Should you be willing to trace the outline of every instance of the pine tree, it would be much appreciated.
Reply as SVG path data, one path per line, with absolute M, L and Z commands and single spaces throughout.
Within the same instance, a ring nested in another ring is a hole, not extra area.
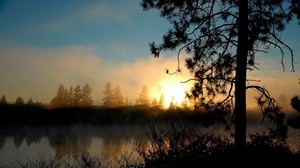
M 77 107 L 78 106 L 79 106 L 82 99 L 83 94 L 82 93 L 81 87 L 78 85 L 77 85 L 74 90 L 73 97 L 73 106 Z
M 161 94 L 158 104 L 161 108 L 162 107 L 164 106 L 164 96 L 165 95 Z
M 34 103 L 32 99 L 33 98 L 30 98 L 27 103 L 29 105 L 33 105 Z
M 106 82 L 105 88 L 104 92 L 103 90 L 104 98 L 102 99 L 104 106 L 109 107 L 111 107 L 113 104 L 113 100 L 114 98 L 112 86 L 110 82 L 108 82 L 107 84 Z
M 113 104 L 116 106 L 123 106 L 124 104 L 124 98 L 119 85 L 117 85 L 114 91 L 113 100 Z
M 1 105 L 7 104 L 7 101 L 5 96 L 3 94 L 0 100 L 0 105 L 3 104 Z
M 247 80 L 247 70 L 253 70 L 257 69 L 255 60 L 255 56 L 260 52 L 266 52 L 271 47 L 277 48 L 282 55 L 282 60 L 285 55 L 285 51 L 289 51 L 292 62 L 292 71 L 294 71 L 293 60 L 293 51 L 287 44 L 282 41 L 281 34 L 285 28 L 286 24 L 290 22 L 294 13 L 300 21 L 300 0 L 294 0 L 287 1 L 281 0 L 214 0 L 210 1 L 196 0 L 167 1 L 163 0 L 142 0 L 141 4 L 144 10 L 154 9 L 158 9 L 163 17 L 169 21 L 172 27 L 163 37 L 163 43 L 159 45 L 150 42 L 150 50 L 155 57 L 159 57 L 161 51 L 178 49 L 178 58 L 184 50 L 188 53 L 190 57 L 186 59 L 186 66 L 194 75 L 192 81 L 195 81 L 194 86 L 189 94 L 199 101 L 195 105 L 195 111 L 203 107 L 208 111 L 218 110 L 229 113 L 234 109 L 235 137 L 235 144 L 238 149 L 244 148 L 246 144 L 246 89 L 253 89 L 258 91 L 260 95 L 257 102 L 263 113 L 270 112 L 278 114 L 276 102 L 265 88 L 255 85 L 248 85 Z M 219 95 L 225 95 L 225 99 L 220 101 L 215 99 Z M 179 66 L 175 72 L 182 72 Z M 230 107 L 232 103 L 236 107 Z M 283 61 L 283 70 L 285 69 Z
M 57 95 L 51 100 L 50 105 L 52 107 L 57 108 L 64 107 L 68 106 L 68 93 L 64 86 L 65 85 L 60 84 L 57 91 Z
M 157 106 L 158 104 L 157 98 L 155 97 L 154 97 L 151 103 L 152 106 Z
M 86 83 L 82 90 L 82 99 L 80 104 L 82 105 L 80 106 L 90 106 L 94 103 L 93 102 L 91 95 L 92 91 L 91 87 L 87 84 Z
M 149 105 L 148 90 L 147 86 L 145 84 L 142 88 L 140 93 L 139 94 L 137 101 L 138 104 L 143 105 Z
M 72 86 L 68 89 L 70 90 L 66 92 L 68 93 L 67 96 L 68 94 L 67 101 L 67 106 L 73 106 L 73 97 L 74 99 L 73 90 L 73 86 Z
M 20 97 L 19 96 L 16 100 L 15 104 L 19 105 L 23 105 L 24 103 L 24 99 Z

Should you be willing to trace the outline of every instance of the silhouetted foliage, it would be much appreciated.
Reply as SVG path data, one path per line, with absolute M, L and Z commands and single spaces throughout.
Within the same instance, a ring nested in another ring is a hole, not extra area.
M 255 61 L 255 55 L 259 52 L 265 52 L 271 47 L 278 48 L 282 55 L 282 61 L 283 70 L 285 70 L 283 59 L 285 55 L 284 48 L 289 49 L 292 60 L 292 71 L 294 71 L 293 60 L 293 53 L 291 48 L 281 40 L 281 33 L 285 28 L 286 24 L 290 22 L 294 13 L 299 17 L 300 6 L 298 1 L 294 0 L 290 1 L 278 0 L 274 1 L 266 0 L 223 0 L 203 1 L 198 0 L 194 1 L 188 0 L 175 1 L 155 0 L 142 0 L 141 5 L 145 11 L 153 8 L 159 10 L 162 17 L 166 18 L 173 27 L 163 36 L 163 43 L 159 45 L 150 42 L 150 49 L 154 57 L 159 57 L 160 52 L 164 50 L 173 50 L 178 49 L 178 60 L 181 52 L 184 50 L 191 56 L 185 60 L 187 68 L 194 74 L 194 78 L 189 79 L 195 82 L 188 97 L 193 97 L 196 101 L 195 109 L 199 109 L 202 105 L 209 112 L 224 106 L 228 109 L 234 104 L 235 138 L 236 145 L 240 147 L 245 146 L 246 140 L 246 89 L 251 88 L 263 93 L 258 97 L 265 100 L 258 101 L 271 101 L 271 107 L 273 107 L 273 100 L 269 95 L 266 89 L 258 86 L 247 85 L 247 70 L 251 71 L 257 69 Z M 178 61 L 178 67 L 174 73 L 167 71 L 170 75 L 181 71 L 180 66 L 180 62 Z M 224 99 L 219 101 L 214 98 L 218 95 L 223 95 Z
M 124 103 L 124 98 L 122 93 L 121 90 L 120 86 L 118 85 L 117 85 L 114 91 L 114 95 L 113 104 L 116 106 L 123 106 L 125 102 Z
M 300 114 L 297 115 L 293 117 L 289 118 L 288 119 L 287 121 L 290 126 L 294 128 L 299 129 L 300 127 Z M 291 104 L 292 108 L 296 110 L 299 114 L 300 112 L 300 101 L 299 96 L 294 96 L 291 100 Z
M 30 98 L 27 103 L 29 105 L 33 105 L 34 103 L 32 99 L 33 98 Z
M 126 97 L 125 100 L 124 105 L 126 106 L 130 105 L 130 103 L 128 99 L 128 97 Z
M 151 105 L 153 106 L 157 106 L 158 104 L 157 98 L 155 96 L 152 100 Z
M 60 84 L 57 91 L 57 95 L 51 100 L 50 105 L 52 107 L 56 108 L 63 107 L 67 107 L 68 105 L 68 100 L 69 102 L 68 96 L 68 92 L 65 88 L 64 85 Z
M 56 109 L 50 109 L 37 106 L 24 106 L 8 105 L 0 108 L 1 113 L 0 122 L 0 136 L 11 136 L 15 147 L 20 147 L 25 141 L 28 145 L 40 142 L 42 137 L 48 137 L 50 146 L 54 149 L 55 158 L 59 160 L 64 157 L 70 158 L 81 159 L 80 153 L 87 154 L 91 144 L 91 138 L 92 134 L 101 130 L 107 132 L 104 128 L 117 124 L 122 126 L 137 126 L 144 129 L 149 120 L 157 125 L 150 124 L 150 130 L 146 145 L 135 148 L 140 154 L 143 159 L 141 164 L 131 165 L 131 167 L 191 167 L 195 166 L 200 167 L 204 165 L 232 166 L 235 165 L 237 160 L 251 165 L 268 163 L 268 167 L 276 162 L 289 164 L 291 160 L 299 163 L 300 157 L 299 153 L 292 153 L 285 140 L 275 131 L 278 127 L 273 123 L 268 132 L 250 134 L 246 147 L 247 155 L 236 154 L 232 138 L 223 134 L 220 135 L 210 129 L 206 130 L 199 124 L 203 121 L 207 121 L 207 118 L 196 113 L 178 109 L 176 110 L 163 110 L 157 107 L 145 106 L 136 106 L 111 108 L 97 107 L 79 107 Z M 133 131 L 129 131 L 124 134 L 119 133 L 111 139 L 103 138 L 105 148 L 106 143 L 125 136 L 131 140 L 136 133 Z M 29 157 L 30 163 L 48 163 L 52 162 L 51 158 L 44 159 Z M 274 118 L 274 122 L 280 125 L 283 118 Z M 273 115 L 264 117 L 278 117 L 278 115 Z M 32 129 L 39 130 L 37 134 Z M 84 141 L 79 137 L 85 137 Z M 67 162 L 71 165 L 75 162 Z M 93 129 L 89 128 L 93 125 Z M 89 158 L 84 158 L 90 161 Z
M 103 101 L 104 106 L 109 107 L 113 106 L 113 100 L 114 96 L 112 86 L 110 82 L 108 82 L 107 84 L 106 82 L 105 88 L 104 92 L 103 90 L 104 98 L 102 99 Z
M 91 106 L 93 103 L 92 97 L 91 96 L 92 90 L 90 86 L 88 85 L 90 84 L 85 84 L 83 88 L 82 89 L 82 95 L 80 103 L 80 106 Z
M 145 85 L 144 85 L 141 90 L 138 96 L 136 104 L 137 103 L 139 105 L 149 105 L 150 103 L 150 101 L 148 95 L 148 87 Z
M 7 104 L 7 101 L 5 96 L 3 94 L 0 100 L 0 104 L 4 105 Z
M 300 113 L 300 100 L 298 96 L 294 96 L 291 100 L 291 104 L 292 108 L 296 110 L 296 111 Z
M 271 135 L 265 133 L 259 134 L 251 134 L 248 142 L 247 140 L 245 151 L 248 155 L 241 155 L 237 153 L 234 147 L 234 144 L 230 137 L 223 136 L 210 133 L 205 133 L 202 131 L 189 124 L 171 123 L 169 127 L 160 127 L 150 123 L 150 131 L 149 133 L 150 145 L 145 148 L 139 147 L 138 150 L 144 161 L 143 167 L 194 167 L 213 166 L 231 166 L 235 167 L 244 164 L 248 165 L 267 164 L 266 166 L 277 166 L 278 162 L 287 166 L 299 163 L 300 158 L 297 154 L 292 152 L 290 148 L 286 143 L 279 141 Z
M 23 105 L 24 103 L 24 99 L 20 97 L 19 96 L 16 100 L 15 104 L 19 105 Z
M 57 95 L 51 100 L 50 105 L 50 106 L 55 108 L 68 107 L 88 106 L 90 106 L 94 103 L 93 102 L 91 95 L 92 90 L 90 86 L 87 84 L 86 83 L 82 90 L 79 85 L 77 85 L 74 90 L 72 86 L 71 86 L 69 90 L 65 89 L 64 85 L 60 84 L 58 88 Z
M 160 107 L 163 107 L 164 103 L 165 99 L 164 101 L 164 96 L 165 95 L 161 94 L 159 99 L 158 104 Z
M 69 91 L 66 90 L 67 97 L 66 98 L 68 103 L 66 104 L 69 106 L 73 105 L 73 101 L 74 95 L 73 96 L 74 90 L 73 92 L 73 87 L 72 85 L 69 89 Z
M 77 85 L 74 90 L 73 95 L 73 99 L 72 103 L 74 103 L 72 105 L 76 107 L 77 106 L 79 106 L 82 96 L 82 94 L 81 87 L 78 85 Z

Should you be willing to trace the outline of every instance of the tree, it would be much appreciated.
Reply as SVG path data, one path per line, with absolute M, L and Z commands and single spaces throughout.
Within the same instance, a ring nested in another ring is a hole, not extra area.
M 24 103 L 24 99 L 20 97 L 17 97 L 15 104 L 19 105 L 23 105 Z
M 155 97 L 154 97 L 151 103 L 152 106 L 157 106 L 158 104 L 157 98 Z
M 125 106 L 131 105 L 129 103 L 128 97 L 126 97 L 125 99 L 125 103 L 124 101 Z
M 300 100 L 298 96 L 294 96 L 291 100 L 291 104 L 292 108 L 296 110 L 296 111 L 300 113 Z
M 51 100 L 50 105 L 50 106 L 55 108 L 64 107 L 68 106 L 68 101 L 69 103 L 68 96 L 68 92 L 65 88 L 64 85 L 60 84 L 57 91 L 57 95 Z
M 114 91 L 113 100 L 113 104 L 116 106 L 120 106 L 124 105 L 124 98 L 119 85 L 117 85 Z
M 93 103 L 92 97 L 90 96 L 92 92 L 92 90 L 90 86 L 88 85 L 90 84 L 85 84 L 85 85 L 82 90 L 82 96 L 81 103 L 80 101 L 81 106 L 91 106 Z
M 102 99 L 103 101 L 104 106 L 111 107 L 113 104 L 113 100 L 114 96 L 112 86 L 110 82 L 108 82 L 107 84 L 106 82 L 105 88 L 104 92 L 103 90 L 104 98 Z
M 0 100 L 0 104 L 3 104 L 1 105 L 6 104 L 7 104 L 7 101 L 5 96 L 3 94 Z
M 27 103 L 29 105 L 33 105 L 34 103 L 32 99 L 33 98 L 30 98 Z
M 145 85 L 144 85 L 141 90 L 141 92 L 140 92 L 137 100 L 137 104 L 144 105 L 149 105 L 148 90 L 147 86 Z
M 235 146 L 239 149 L 243 149 L 246 144 L 246 90 L 251 88 L 257 90 L 259 94 L 257 102 L 265 117 L 268 113 L 276 111 L 276 101 L 271 97 L 265 88 L 255 85 L 247 85 L 247 70 L 250 71 L 257 69 L 255 61 L 255 55 L 259 52 L 265 52 L 271 47 L 278 48 L 282 55 L 282 60 L 285 55 L 284 48 L 289 49 L 293 61 L 293 53 L 291 48 L 281 40 L 280 36 L 281 32 L 285 29 L 285 25 L 292 19 L 292 15 L 296 14 L 299 20 L 300 14 L 300 2 L 296 0 L 287 1 L 281 0 L 272 1 L 268 0 L 214 0 L 210 1 L 204 0 L 186 0 L 176 1 L 154 0 L 142 0 L 141 4 L 144 10 L 148 10 L 152 8 L 160 10 L 161 16 L 167 18 L 173 26 L 163 37 L 163 41 L 160 46 L 150 42 L 150 49 L 154 57 L 159 57 L 160 52 L 164 50 L 173 50 L 178 49 L 178 58 L 180 54 L 184 49 L 191 56 L 185 60 L 187 68 L 194 74 L 194 78 L 186 80 L 195 82 L 193 87 L 189 95 L 199 100 L 195 105 L 195 110 L 202 106 L 206 109 L 215 109 L 223 111 L 232 111 L 233 107 L 229 106 L 234 103 L 235 141 Z M 215 98 L 218 95 L 223 95 L 224 99 L 217 102 Z M 178 69 L 174 72 L 181 72 L 179 61 L 178 62 Z M 285 68 L 282 61 L 283 71 Z M 292 71 L 294 70 L 292 60 Z
M 72 103 L 73 101 L 72 105 L 76 107 L 79 106 L 82 99 L 83 93 L 82 95 L 81 87 L 78 85 L 77 85 L 74 90 L 73 96 L 73 100 Z
M 164 105 L 164 95 L 162 93 L 159 99 L 158 105 L 161 107 L 165 106 Z
M 289 117 L 287 121 L 290 126 L 294 128 L 299 129 L 300 127 L 300 115 L 295 116 L 290 118 Z M 295 96 L 293 97 L 292 97 L 291 101 L 290 105 L 291 103 L 292 108 L 296 110 L 299 114 L 300 112 L 300 98 L 299 96 Z
M 74 97 L 73 92 L 73 88 L 72 85 L 69 89 L 67 96 L 67 104 L 68 106 L 72 106 L 73 104 L 73 99 Z

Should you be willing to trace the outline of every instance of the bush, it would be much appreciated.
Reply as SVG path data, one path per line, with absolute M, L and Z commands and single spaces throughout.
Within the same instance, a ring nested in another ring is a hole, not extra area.
M 177 125 L 171 124 L 170 128 L 157 128 L 153 125 L 150 125 L 151 131 L 149 139 L 150 139 L 150 147 L 142 149 L 139 152 L 145 162 L 141 166 L 146 168 L 151 167 L 200 167 L 204 165 L 217 166 L 228 166 L 243 165 L 247 164 L 252 165 L 262 164 L 275 165 L 278 163 L 291 164 L 295 163 L 300 163 L 299 150 L 298 153 L 293 153 L 285 142 L 279 140 L 270 135 L 264 133 L 260 134 L 252 134 L 243 153 L 235 151 L 234 143 L 230 138 L 213 134 L 204 134 L 197 130 L 193 127 L 185 125 Z

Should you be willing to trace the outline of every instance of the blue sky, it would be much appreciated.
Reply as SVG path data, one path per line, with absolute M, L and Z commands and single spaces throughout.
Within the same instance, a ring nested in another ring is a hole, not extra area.
M 59 48 L 71 45 L 91 46 L 96 47 L 98 55 L 101 55 L 104 59 L 131 61 L 139 57 L 149 55 L 148 43 L 152 41 L 159 41 L 162 35 L 168 28 L 168 23 L 163 19 L 159 17 L 159 13 L 155 11 L 144 12 L 139 5 L 139 1 L 135 0 L 117 1 L 104 1 L 106 0 L 97 1 L 93 0 L 89 1 L 77 0 L 67 1 L 55 0 L 51 1 L 43 0 L 38 1 L 34 0 L 11 0 L 2 2 L 2 9 L 0 15 L 1 25 L 6 25 L 0 27 L 1 42 L 8 43 L 20 43 L 41 48 Z
M 113 86 L 120 85 L 124 95 L 134 101 L 142 85 L 147 85 L 154 96 L 158 95 L 167 83 L 177 83 L 188 78 L 190 74 L 186 71 L 176 76 L 169 76 L 164 73 L 166 68 L 176 68 L 176 58 L 172 52 L 164 53 L 162 57 L 155 60 L 150 53 L 148 44 L 153 41 L 160 43 L 162 35 L 170 28 L 168 21 L 159 16 L 159 12 L 155 10 L 143 11 L 138 0 L 74 0 L 70 1 L 64 0 L 0 0 L 0 77 L 2 81 L 0 85 L 0 95 L 4 94 L 8 100 L 13 101 L 19 96 L 23 97 L 26 101 L 30 98 L 47 103 L 55 96 L 59 84 L 64 84 L 66 88 L 73 86 L 89 83 L 93 90 L 93 97 L 96 103 L 101 104 L 102 94 L 106 82 L 111 82 Z M 269 54 L 257 56 L 258 67 L 262 70 L 251 73 L 250 77 L 257 79 L 264 79 L 260 84 L 270 88 L 275 97 L 284 97 L 288 100 L 295 93 L 300 93 L 298 82 L 300 67 L 300 26 L 293 22 L 282 35 L 283 39 L 294 49 L 296 73 L 290 73 L 290 60 L 288 54 L 285 59 L 286 67 L 286 72 L 282 72 L 280 61 L 280 51 L 272 50 Z M 184 88 L 189 88 L 189 83 Z

